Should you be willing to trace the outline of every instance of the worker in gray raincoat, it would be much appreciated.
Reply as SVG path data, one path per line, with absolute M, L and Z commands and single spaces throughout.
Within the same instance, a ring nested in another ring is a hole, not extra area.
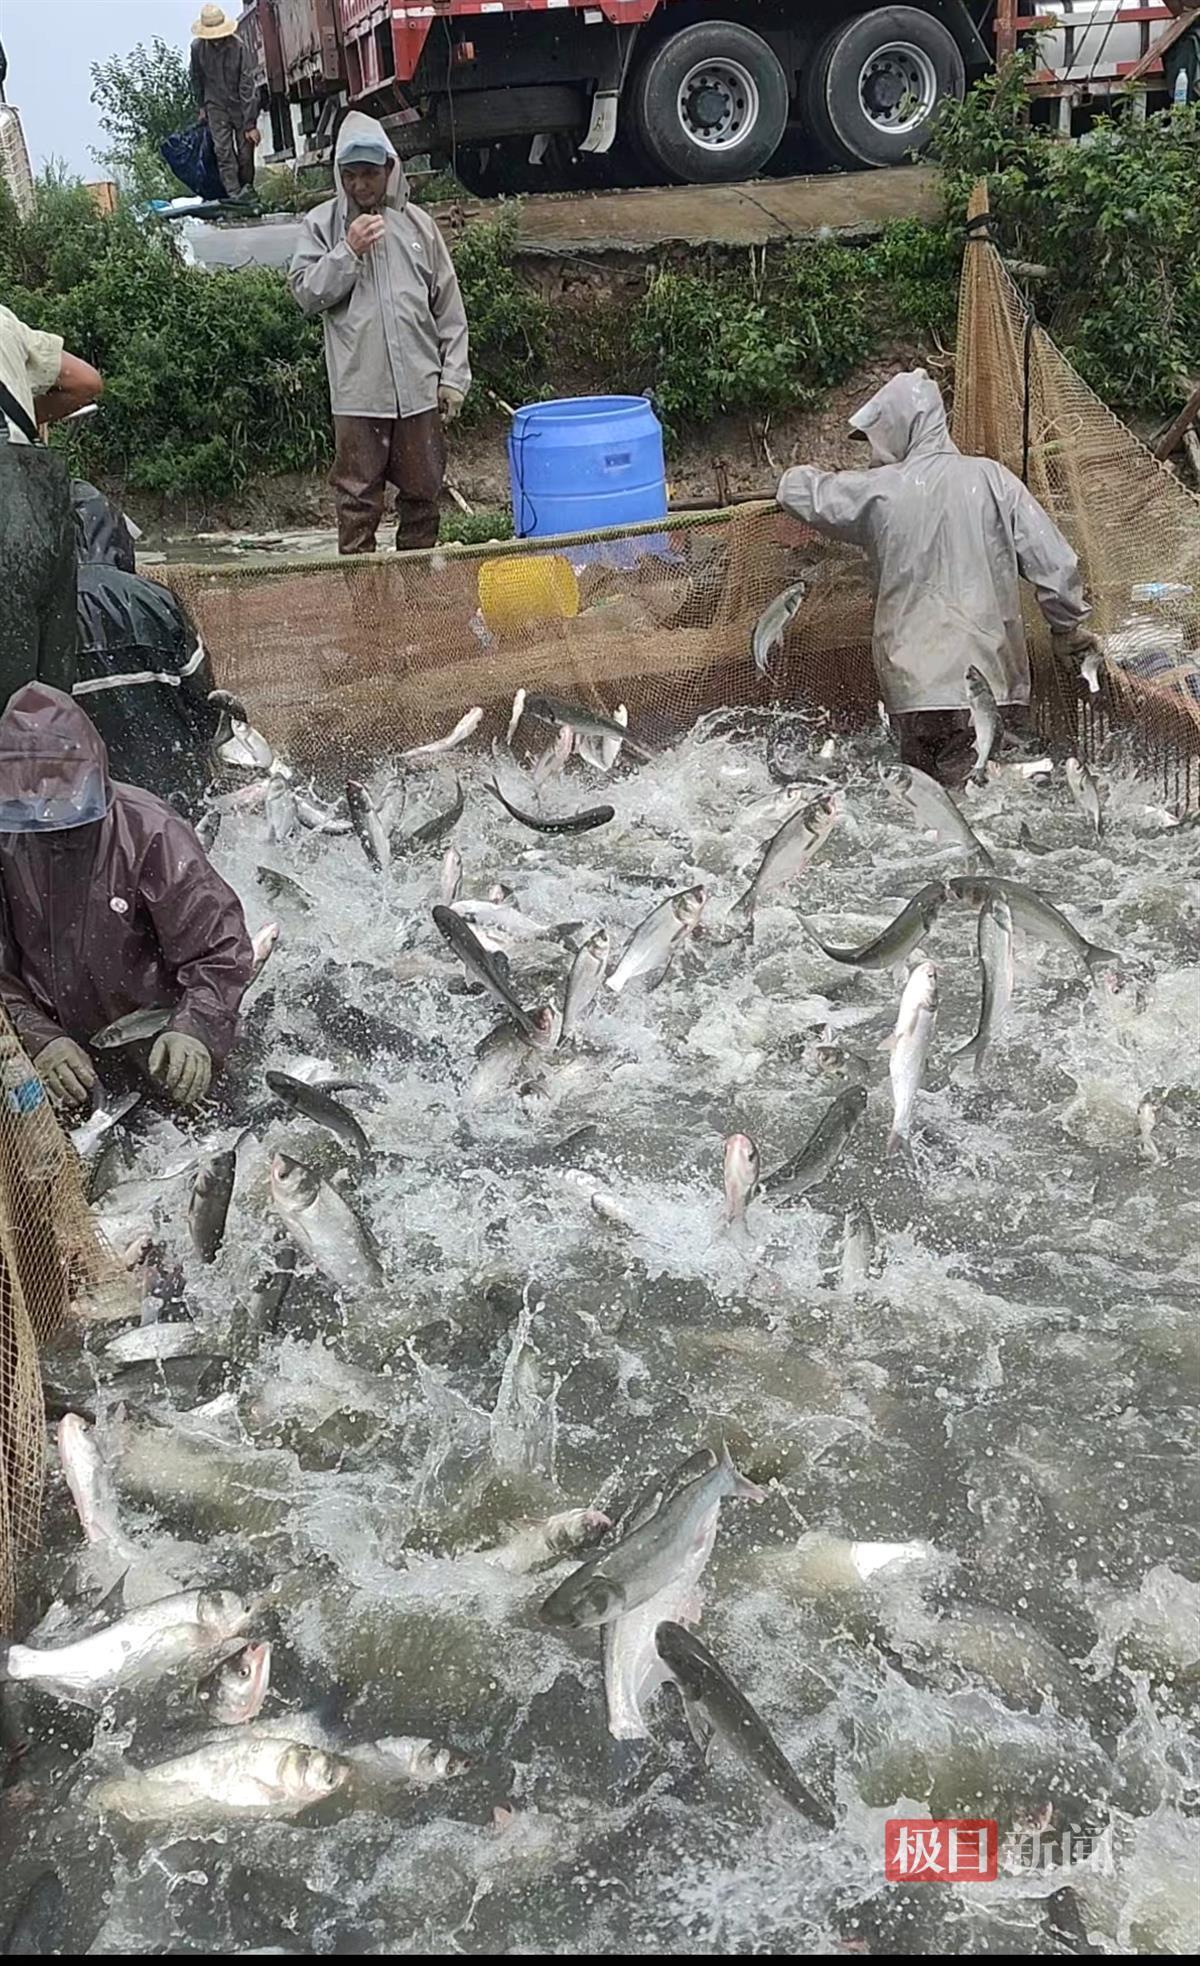
M 785 512 L 827 534 L 863 548 L 877 588 L 872 649 L 882 692 L 897 730 L 902 759 L 951 785 L 967 778 L 974 755 L 967 704 L 966 671 L 972 664 L 981 671 L 1010 722 L 1023 722 L 1030 696 L 1030 672 L 1021 613 L 1019 578 L 1030 581 L 1059 655 L 1066 658 L 1095 644 L 1079 626 L 1089 612 L 1074 551 L 1031 493 L 1011 472 L 994 460 L 962 455 L 951 440 L 940 392 L 924 369 L 894 375 L 850 420 L 851 429 L 870 444 L 873 469 L 833 472 L 802 465 L 784 473 L 777 498 Z
M 311 212 L 290 267 L 290 285 L 302 310 L 322 317 L 335 436 L 334 487 L 340 553 L 373 552 L 389 481 L 397 491 L 398 549 L 429 547 L 436 543 L 445 463 L 444 426 L 460 409 L 470 385 L 467 320 L 451 257 L 435 220 L 410 203 L 407 179 L 393 147 L 376 119 L 351 111 L 340 126 L 335 153 L 336 197 Z

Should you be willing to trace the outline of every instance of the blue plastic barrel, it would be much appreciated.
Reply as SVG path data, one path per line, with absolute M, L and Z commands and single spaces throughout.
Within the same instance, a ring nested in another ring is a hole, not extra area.
M 536 537 L 636 524 L 664 517 L 668 508 L 661 426 L 649 402 L 640 396 L 570 398 L 528 405 L 516 410 L 508 446 L 515 533 L 520 537 Z

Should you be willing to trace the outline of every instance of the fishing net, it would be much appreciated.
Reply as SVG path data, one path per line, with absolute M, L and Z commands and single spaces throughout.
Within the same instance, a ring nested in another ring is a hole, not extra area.
M 4 1012 L 0 1010 L 0 1259 L 0 1632 L 8 1628 L 16 1564 L 37 1536 L 45 1458 L 45 1425 L 38 1354 L 66 1325 L 73 1301 L 107 1313 L 123 1308 L 133 1315 L 137 1309 L 128 1277 L 98 1233 L 84 1195 L 78 1160 L 47 1104 L 34 1071 Z
M 486 711 L 482 739 L 503 731 L 516 689 L 552 692 L 609 712 L 623 701 L 640 736 L 652 741 L 680 731 L 705 709 L 724 704 L 764 707 L 777 697 L 823 707 L 832 721 L 854 722 L 877 699 L 869 655 L 871 594 L 860 554 L 826 543 L 767 504 L 718 513 L 683 515 L 629 531 L 382 557 L 163 570 L 170 583 L 197 616 L 223 685 L 242 697 L 255 723 L 302 769 L 338 775 L 370 765 L 382 752 L 442 737 L 469 707 Z M 765 678 L 750 657 L 754 625 L 768 602 L 799 577 L 810 590 Z
M 1035 604 L 1026 607 L 1037 711 L 1043 736 L 1094 758 L 1111 727 L 1124 729 L 1139 765 L 1180 808 L 1200 804 L 1200 501 L 1105 407 L 1038 324 L 989 235 L 987 188 L 979 185 L 972 196 L 959 307 L 953 435 L 962 450 L 996 457 L 1023 479 L 1076 547 L 1094 609 L 1090 623 L 1106 650 L 1095 693 L 1079 678 L 1077 661 L 1064 668 L 1050 656 L 1049 638 Z M 1139 597 L 1138 587 L 1168 584 L 1177 591 Z

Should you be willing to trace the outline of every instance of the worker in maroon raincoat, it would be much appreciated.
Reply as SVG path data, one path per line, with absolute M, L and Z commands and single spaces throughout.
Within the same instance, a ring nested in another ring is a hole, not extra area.
M 12 695 L 0 718 L 0 1001 L 53 1099 L 65 1105 L 83 1104 L 97 1079 L 87 1042 L 113 1020 L 144 1007 L 171 1008 L 171 1022 L 149 1051 L 148 1074 L 181 1106 L 202 1100 L 234 1041 L 239 1003 L 252 974 L 252 951 L 239 899 L 209 863 L 192 829 L 164 801 L 141 789 L 110 780 L 105 744 L 86 714 L 71 698 L 46 685 L 32 682 Z

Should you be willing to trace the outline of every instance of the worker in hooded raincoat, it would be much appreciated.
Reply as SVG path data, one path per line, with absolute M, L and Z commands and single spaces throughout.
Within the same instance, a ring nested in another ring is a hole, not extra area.
M 443 424 L 458 414 L 470 385 L 467 319 L 451 257 L 435 220 L 410 202 L 407 179 L 393 146 L 376 119 L 351 111 L 340 126 L 335 153 L 336 197 L 309 214 L 288 275 L 295 300 L 306 314 L 321 315 L 335 435 L 335 460 L 331 475 L 342 555 L 374 552 L 388 482 L 397 491 L 397 547 L 402 550 L 436 545 L 445 463 Z
M 114 775 L 166 799 L 188 818 L 198 818 L 213 768 L 213 748 L 221 726 L 221 712 L 209 701 L 214 682 L 209 656 L 187 609 L 173 590 L 136 572 L 132 537 L 121 511 L 94 487 L 79 480 L 72 485 L 76 546 L 77 676 L 73 690 L 103 737 Z
M 950 437 L 941 394 L 925 370 L 894 375 L 850 420 L 852 431 L 870 444 L 872 469 L 832 472 L 802 465 L 784 473 L 777 498 L 784 511 L 832 537 L 861 546 L 871 566 L 876 592 L 873 653 L 881 689 L 898 735 L 902 760 L 952 785 L 967 778 L 974 758 L 966 684 L 967 668 L 978 667 L 1010 723 L 1023 721 L 1030 696 L 1030 671 L 1021 614 L 1020 578 L 1030 581 L 1060 657 L 1069 658 L 1095 645 L 1081 625 L 1089 612 L 1074 550 L 1026 487 L 998 461 L 960 454 Z
M 167 1028 L 150 1043 L 147 1067 L 150 1077 L 176 1102 L 187 1107 L 202 1099 L 234 1041 L 239 1003 L 252 974 L 253 956 L 239 898 L 210 865 L 193 831 L 168 805 L 150 793 L 110 780 L 105 744 L 83 710 L 68 695 L 36 682 L 14 693 L 0 716 L 0 1002 L 51 1096 L 62 1105 L 85 1103 L 98 1076 L 87 1043 L 110 1022 L 137 1010 L 159 1006 L 169 1013 Z

